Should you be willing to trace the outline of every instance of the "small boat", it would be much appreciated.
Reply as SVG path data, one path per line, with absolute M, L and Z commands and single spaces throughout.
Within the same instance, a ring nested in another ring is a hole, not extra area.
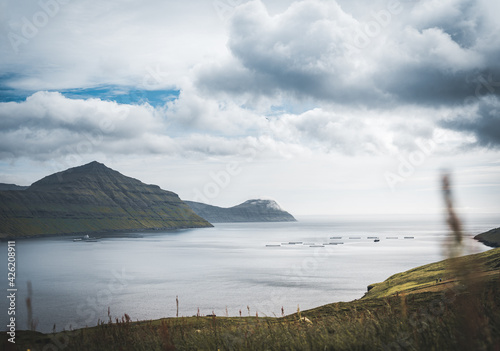
M 75 242 L 79 241 L 86 242 L 97 242 L 97 238 L 93 238 L 88 235 L 85 235 L 81 238 L 76 238 L 72 240 Z
M 380 239 L 376 238 L 378 239 L 374 239 L 374 242 L 380 242 Z

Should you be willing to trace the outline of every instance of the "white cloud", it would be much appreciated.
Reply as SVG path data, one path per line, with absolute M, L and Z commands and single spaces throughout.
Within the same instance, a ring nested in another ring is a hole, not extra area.
M 225 101 L 203 98 L 193 92 L 189 91 L 165 106 L 154 108 L 148 104 L 138 105 L 129 105 L 95 99 L 69 99 L 59 93 L 49 92 L 37 92 L 22 102 L 0 103 L 0 152 L 4 160 L 22 157 L 37 159 L 64 158 L 73 155 L 89 157 L 96 154 L 123 155 L 160 155 L 181 156 L 189 158 L 220 157 L 244 155 L 248 149 L 258 150 L 260 157 L 280 157 L 289 158 L 314 152 L 353 155 L 387 155 L 417 149 L 416 139 L 431 140 L 437 127 L 455 130 L 458 135 L 448 140 L 449 146 L 440 152 L 453 154 L 456 147 L 491 145 L 498 143 L 495 126 L 498 110 L 496 100 L 486 98 L 466 109 L 460 107 L 435 109 L 431 107 L 405 106 L 392 109 L 358 109 L 337 105 L 330 105 L 323 108 L 314 108 L 298 114 L 280 113 L 266 116 Z M 460 138 L 475 132 L 477 140 Z
M 478 5 L 468 1 L 451 1 L 445 6 L 428 1 L 399 3 L 399 7 L 386 4 L 371 12 L 371 16 L 355 17 L 347 13 L 335 2 L 312 0 L 295 2 L 283 13 L 271 16 L 262 1 L 252 1 L 238 7 L 232 19 L 229 35 L 229 47 L 233 56 L 225 60 L 223 64 L 208 64 L 198 70 L 199 85 L 215 97 L 219 91 L 250 104 L 263 98 L 274 97 L 274 102 L 290 97 L 296 101 L 311 97 L 319 105 L 329 102 L 346 105 L 376 107 L 406 104 L 457 105 L 473 92 L 473 87 L 466 82 L 466 77 L 484 70 L 500 76 L 499 64 L 493 62 L 498 52 L 490 47 L 498 43 L 490 31 L 498 26 L 485 19 L 496 5 L 489 1 Z M 452 7 L 452 17 L 462 16 L 460 24 L 438 14 Z M 439 13 L 426 23 L 421 19 L 437 9 Z M 464 38 L 468 25 L 473 27 L 473 38 Z
M 205 97 L 201 95 L 196 91 L 192 89 L 187 89 L 182 91 L 178 99 L 171 102 L 167 103 L 165 112 L 170 126 L 175 129 L 202 131 L 219 135 L 234 136 L 246 135 L 250 131 L 257 131 L 262 128 L 265 118 L 261 115 L 247 109 L 242 108 L 234 102 L 230 100 L 217 100 Z
M 0 0 L 0 55 L 0 92 L 28 90 L 27 101 L 0 103 L 0 161 L 41 160 L 58 163 L 58 170 L 96 159 L 125 166 L 130 158 L 142 164 L 173 161 L 181 170 L 183 162 L 191 165 L 190 171 L 207 163 L 246 159 L 251 153 L 261 169 L 249 173 L 243 188 L 252 182 L 250 175 L 261 177 L 254 190 L 266 184 L 266 176 L 272 173 L 274 188 L 286 184 L 279 196 L 285 196 L 301 178 L 313 179 L 315 192 L 329 187 L 327 177 L 316 180 L 302 164 L 312 157 L 311 172 L 326 174 L 338 165 L 353 169 L 333 178 L 345 187 L 350 182 L 350 173 L 383 168 L 383 162 L 366 160 L 394 159 L 418 149 L 417 141 L 430 141 L 441 131 L 447 139 L 434 152 L 440 159 L 433 166 L 448 158 L 458 165 L 471 154 L 484 152 L 494 158 L 500 144 L 498 133 L 500 78 L 500 25 L 496 17 L 500 6 L 496 0 L 442 0 L 402 1 L 395 7 L 382 0 L 371 1 L 283 0 L 226 1 L 227 17 L 220 18 L 212 1 L 193 0 L 188 2 L 153 0 L 143 3 L 116 0 L 105 1 L 68 2 L 13 50 L 8 33 L 20 35 L 43 9 L 38 2 L 25 3 Z M 112 86 L 122 91 L 173 89 L 181 91 L 179 97 L 163 106 L 129 105 L 98 99 L 69 99 L 58 93 L 43 90 L 90 89 L 101 86 Z M 379 187 L 374 173 L 368 186 Z M 302 195 L 308 194 L 308 184 L 301 187 Z M 354 186 L 363 185 L 364 177 L 360 176 Z M 175 181 L 186 182 L 188 178 L 180 176 Z M 336 166 L 321 166 L 329 160 Z M 271 184 L 264 192 L 273 193 Z M 359 158 L 366 166 L 357 166 Z M 467 151 L 467 156 L 454 156 Z
M 4 26 L 0 28 L 0 49 L 3 58 L 0 68 L 2 72 L 20 74 L 8 81 L 9 86 L 18 89 L 35 90 L 76 88 L 105 84 L 140 86 L 149 69 L 159 66 L 163 72 L 168 72 L 168 76 L 163 77 L 163 87 L 179 86 L 192 67 L 209 55 L 215 57 L 226 50 L 223 29 L 224 24 L 218 17 L 210 1 L 177 2 L 173 1 L 149 1 L 147 5 L 113 0 L 104 3 L 99 1 L 71 2 L 61 4 L 53 16 L 49 16 L 46 25 L 37 26 L 36 15 L 47 13 L 36 1 L 29 6 L 24 3 L 9 3 L 7 12 L 2 15 L 5 19 Z M 9 33 L 20 38 L 14 46 L 8 38 Z

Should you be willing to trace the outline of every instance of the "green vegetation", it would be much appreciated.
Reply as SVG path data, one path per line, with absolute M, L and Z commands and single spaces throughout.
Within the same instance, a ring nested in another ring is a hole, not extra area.
M 369 286 L 369 291 L 364 297 L 364 299 L 373 298 L 380 298 L 394 295 L 403 292 L 407 294 L 428 291 L 440 291 L 444 287 L 449 287 L 458 284 L 461 278 L 460 272 L 450 268 L 457 264 L 463 265 L 467 267 L 473 267 L 478 266 L 478 271 L 473 274 L 477 277 L 481 276 L 487 276 L 491 274 L 498 274 L 500 267 L 500 255 L 498 250 L 491 250 L 483 253 L 445 260 L 415 268 L 392 276 L 382 283 L 373 284 Z
M 54 349 L 83 350 L 314 350 L 495 350 L 500 343 L 500 248 L 482 253 L 443 261 L 427 265 L 394 275 L 382 283 L 374 284 L 369 292 L 361 299 L 346 303 L 334 303 L 280 318 L 257 317 L 192 317 L 172 318 L 153 321 L 132 322 L 127 314 L 120 320 L 110 320 L 95 327 L 53 334 L 43 334 L 29 331 L 18 333 L 17 345 L 11 350 L 41 350 L 48 345 L 54 345 Z M 435 279 L 445 278 L 440 282 Z
M 147 185 L 135 179 L 125 176 L 97 162 L 92 163 L 51 175 L 31 185 L 28 189 L 20 191 L 0 191 L 0 238 L 53 234 L 155 229 L 167 229 L 211 226 L 212 225 L 194 213 L 175 193 L 163 190 L 154 185 Z

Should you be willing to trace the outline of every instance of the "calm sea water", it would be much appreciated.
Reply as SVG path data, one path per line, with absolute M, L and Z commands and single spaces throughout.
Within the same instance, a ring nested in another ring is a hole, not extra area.
M 366 218 L 339 219 L 307 217 L 295 223 L 256 223 L 218 224 L 213 228 L 147 233 L 126 233 L 117 237 L 104 237 L 97 242 L 73 242 L 72 237 L 59 237 L 24 240 L 16 240 L 17 266 L 17 296 L 16 315 L 19 329 L 27 329 L 27 310 L 25 301 L 28 296 L 27 281 L 32 283 L 33 318 L 38 321 L 37 331 L 50 332 L 55 324 L 57 330 L 96 325 L 98 320 L 108 320 L 108 306 L 113 319 L 127 313 L 134 321 L 176 316 L 176 300 L 178 296 L 180 316 L 205 315 L 209 314 L 237 316 L 241 311 L 242 315 L 281 315 L 281 307 L 288 314 L 296 311 L 298 306 L 303 310 L 338 301 L 348 301 L 362 297 L 368 284 L 385 280 L 392 274 L 444 258 L 443 243 L 448 231 L 440 219 L 411 217 L 394 219 Z M 485 216 L 468 220 L 465 225 L 469 250 L 476 252 L 485 251 L 487 247 L 472 240 L 473 235 L 500 225 L 500 216 Z M 5 292 L 7 287 L 7 242 L 1 242 L 0 249 L 3 263 L 0 269 Z M 3 299 L 0 308 L 1 324 L 7 324 L 7 299 Z M 320 245 L 331 242 L 343 242 L 343 244 L 312 247 L 303 243 Z M 377 243 L 367 237 L 380 237 Z M 295 244 L 280 245 L 288 242 L 300 242 Z

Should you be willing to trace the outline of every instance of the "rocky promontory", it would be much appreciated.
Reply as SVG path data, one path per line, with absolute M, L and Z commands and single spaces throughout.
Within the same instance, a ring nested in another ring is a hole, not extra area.
M 483 243 L 488 246 L 493 247 L 500 247 L 500 228 L 495 228 L 483 233 L 477 235 L 473 238 Z
M 196 213 L 201 217 L 212 223 L 237 222 L 286 222 L 297 221 L 290 213 L 284 211 L 274 200 L 253 199 L 233 207 L 225 208 L 192 201 L 185 201 L 191 208 Z

